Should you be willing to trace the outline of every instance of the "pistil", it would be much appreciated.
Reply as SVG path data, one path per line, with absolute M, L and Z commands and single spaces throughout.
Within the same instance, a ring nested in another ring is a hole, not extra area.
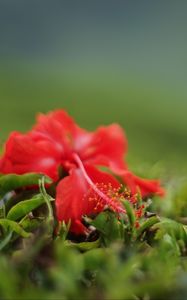
M 79 156 L 75 153 L 73 153 L 73 157 L 75 161 L 80 169 L 85 179 L 93 191 L 96 193 L 106 206 L 113 208 L 113 210 L 114 210 L 119 213 L 125 213 L 125 210 L 121 207 L 119 203 L 115 203 L 115 201 L 111 198 L 109 197 L 99 189 L 96 185 L 91 179 L 87 173 L 81 160 Z

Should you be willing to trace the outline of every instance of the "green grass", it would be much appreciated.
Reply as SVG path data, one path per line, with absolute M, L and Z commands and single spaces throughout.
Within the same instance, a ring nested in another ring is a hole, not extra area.
M 31 185 L 37 180 L 37 176 L 28 174 L 21 176 L 6 175 L 1 177 L 1 194 L 13 189 L 17 190 L 17 196 L 13 195 L 1 209 L 0 226 L 0 298 L 7 300 L 12 299 L 89 299 L 144 299 L 185 299 L 187 295 L 186 281 L 187 277 L 187 228 L 186 224 L 187 200 L 187 181 L 175 181 L 175 185 L 167 182 L 167 196 L 163 199 L 152 199 L 152 205 L 145 202 L 145 212 L 140 219 L 140 227 L 135 227 L 134 207 L 125 202 L 126 216 L 119 219 L 114 213 L 108 210 L 101 213 L 94 219 L 86 218 L 86 222 L 96 228 L 88 237 L 72 236 L 68 231 L 68 226 L 62 223 L 61 229 L 56 230 L 56 223 L 53 213 L 53 199 L 47 194 L 43 188 L 36 190 L 33 197 L 33 191 L 20 190 L 20 186 Z M 151 216 L 151 212 L 157 213 Z

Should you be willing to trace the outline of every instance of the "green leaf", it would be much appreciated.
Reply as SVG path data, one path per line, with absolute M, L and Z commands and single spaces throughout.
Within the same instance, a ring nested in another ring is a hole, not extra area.
M 100 213 L 91 223 L 100 233 L 105 245 L 107 245 L 114 240 L 122 238 L 121 237 L 121 231 L 120 222 L 119 222 L 117 217 L 114 213 L 109 211 L 105 211 L 105 212 Z
M 153 226 L 155 224 L 160 222 L 159 218 L 156 216 L 152 216 L 154 217 L 151 217 L 148 219 L 142 224 L 141 225 L 138 229 L 136 235 L 137 237 L 141 236 L 142 233 L 146 230 Z
M 9 243 L 12 237 L 12 231 L 10 231 L 8 235 L 6 235 L 4 239 L 1 239 L 0 244 L 0 251 Z
M 41 195 L 42 195 L 45 202 L 47 206 L 48 210 L 48 215 L 46 219 L 46 225 L 48 228 L 48 233 L 51 237 L 53 234 L 53 233 L 55 221 L 53 210 L 51 203 L 54 199 L 49 195 L 47 193 L 45 188 L 45 184 L 44 177 L 42 177 L 39 181 L 39 188 Z
M 27 232 L 17 223 L 11 220 L 5 219 L 0 219 L 0 225 L 3 229 L 5 233 L 10 233 L 12 231 L 25 238 L 27 238 L 31 236 L 31 234 Z
M 99 269 L 107 264 L 107 265 L 111 262 L 110 257 L 111 259 L 111 248 L 97 248 L 90 251 L 88 251 L 83 254 L 85 266 L 85 268 L 91 271 L 95 271 Z
M 71 224 L 71 220 L 68 220 L 70 221 L 66 224 L 63 220 L 59 226 L 58 231 L 56 239 L 61 239 L 59 240 L 65 241 L 67 237 Z
M 38 207 L 42 204 L 45 203 L 45 199 L 44 199 L 43 195 L 39 194 L 30 199 L 22 201 L 18 203 L 10 209 L 7 215 L 7 217 L 8 219 L 16 221 L 17 220 L 28 214 L 30 212 Z
M 49 184 L 53 182 L 52 181 L 48 176 L 44 176 L 43 174 L 33 173 L 25 173 L 27 174 L 20 175 L 12 174 L 4 175 L 0 177 L 0 195 L 2 196 L 8 192 L 14 190 L 18 188 L 31 186 L 34 185 L 38 185 L 39 178 L 40 179 L 44 177 L 45 181 L 45 183 Z
M 0 218 L 5 218 L 6 216 L 6 211 L 4 203 L 0 208 Z
M 54 200 L 51 196 L 47 194 L 45 187 L 45 180 L 43 176 L 39 181 L 39 186 L 40 192 L 43 197 L 48 209 L 48 215 L 49 221 L 52 221 L 53 223 L 54 219 L 53 210 L 50 202 Z
M 133 229 L 136 219 L 133 208 L 129 201 L 125 200 L 122 201 L 122 202 L 126 210 L 126 211 L 129 221 L 131 229 L 132 227 Z
M 187 233 L 185 229 L 185 226 L 182 224 L 173 220 L 165 218 L 163 218 L 159 223 L 154 225 L 153 228 L 153 230 L 158 230 L 158 231 L 155 238 L 161 239 L 165 233 L 169 234 L 177 240 L 183 240 L 186 245 L 187 245 Z
M 89 242 L 73 243 L 69 241 L 66 241 L 65 244 L 66 246 L 78 249 L 84 252 L 87 251 L 97 248 L 100 246 L 100 240 L 98 239 L 95 241 Z
M 31 232 L 36 229 L 42 224 L 43 218 L 34 218 L 30 219 L 29 216 L 27 216 L 23 218 L 19 223 L 23 229 L 27 231 L 27 232 Z

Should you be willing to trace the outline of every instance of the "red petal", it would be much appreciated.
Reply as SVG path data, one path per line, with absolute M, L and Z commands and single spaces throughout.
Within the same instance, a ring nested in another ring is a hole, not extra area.
M 117 124 L 113 124 L 106 127 L 101 127 L 94 133 L 90 134 L 90 136 L 85 138 L 87 141 L 86 147 L 81 147 L 83 148 L 79 150 L 79 154 L 82 160 L 94 165 L 101 165 L 109 167 L 112 169 L 115 168 L 125 168 L 124 159 L 124 155 L 127 150 L 127 140 L 121 127 Z
M 75 141 L 80 134 L 80 140 L 83 133 L 84 135 L 84 130 L 78 127 L 72 118 L 63 110 L 58 110 L 53 112 L 46 114 L 48 115 L 39 114 L 37 119 L 37 123 L 34 127 L 31 133 L 35 140 L 46 139 L 53 143 L 56 148 L 60 151 L 61 151 L 63 157 L 71 154 L 73 147 Z
M 58 152 L 54 148 L 52 144 L 47 141 L 33 141 L 29 135 L 24 135 L 17 132 L 13 132 L 10 136 L 6 143 L 5 148 L 5 154 L 1 160 L 0 167 L 0 172 L 4 174 L 11 173 L 21 174 L 29 172 L 38 172 L 43 173 L 47 175 L 56 180 L 58 176 L 57 173 L 57 169 L 60 162 L 60 157 Z
M 141 194 L 143 198 L 147 196 L 152 195 L 164 196 L 165 194 L 165 192 L 163 188 L 161 187 L 160 182 L 159 180 L 154 180 L 144 179 L 137 176 L 132 173 L 129 172 L 128 178 L 127 180 L 127 176 L 124 176 L 124 181 L 128 181 L 128 185 L 131 190 L 131 191 L 135 193 L 135 190 L 137 193 L 137 186 L 140 190 Z
M 139 189 L 143 198 L 150 195 L 154 195 L 155 194 L 160 196 L 164 196 L 165 192 L 163 188 L 161 187 L 160 182 L 159 180 L 155 180 L 145 179 L 139 177 L 135 175 L 130 171 L 128 170 L 124 170 L 116 169 L 115 172 L 117 174 L 123 178 L 124 182 L 130 190 L 132 194 L 138 193 Z
M 67 223 L 71 219 L 71 231 L 78 233 L 83 233 L 87 229 L 79 225 L 81 221 L 83 215 L 88 215 L 92 214 L 96 212 L 94 209 L 97 204 L 95 201 L 89 201 L 88 197 L 86 197 L 87 192 L 89 191 L 90 187 L 83 175 L 80 169 L 71 169 L 70 175 L 61 180 L 57 187 L 56 206 L 57 217 L 59 221 L 63 220 Z M 117 180 L 110 175 L 106 173 L 102 172 L 91 166 L 86 166 L 85 168 L 87 173 L 91 179 L 95 183 L 102 183 L 106 184 L 111 183 L 113 187 L 119 188 L 119 184 Z M 102 207 L 99 209 L 101 210 L 104 208 Z

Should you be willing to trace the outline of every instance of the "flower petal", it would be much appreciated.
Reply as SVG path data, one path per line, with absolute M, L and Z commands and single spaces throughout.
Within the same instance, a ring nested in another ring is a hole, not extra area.
M 126 170 L 122 169 L 115 169 L 114 171 L 116 175 L 119 175 L 123 180 L 126 185 L 130 190 L 132 194 L 136 194 L 139 190 L 143 198 L 149 196 L 156 194 L 156 195 L 160 196 L 164 196 L 165 192 L 163 188 L 161 187 L 160 182 L 159 180 L 144 179 L 137 176 L 127 169 Z
M 12 173 L 21 174 L 29 172 L 38 172 L 43 173 L 47 175 L 56 180 L 58 176 L 57 173 L 57 168 L 60 163 L 60 159 L 59 152 L 55 150 L 52 144 L 45 140 L 36 142 L 28 135 L 24 135 L 17 132 L 13 132 L 10 136 L 5 145 L 5 151 L 4 155 L 1 160 L 0 165 L 0 172 L 5 174 Z
M 139 189 L 143 198 L 147 196 L 156 195 L 160 196 L 164 196 L 165 194 L 165 192 L 163 188 L 161 187 L 160 182 L 159 180 L 144 179 L 137 176 L 130 172 L 129 173 L 129 174 L 126 173 L 123 177 L 124 180 L 132 192 L 132 193 L 136 193 L 138 190 Z
M 90 134 L 89 139 L 87 136 L 87 143 L 86 147 L 81 147 L 83 148 L 79 150 L 79 154 L 82 160 L 89 163 L 89 164 L 106 166 L 112 169 L 115 168 L 123 168 L 126 166 L 124 162 L 124 156 L 127 151 L 127 140 L 121 127 L 117 124 L 113 124 L 105 127 L 99 127 L 95 133 Z
M 61 180 L 57 187 L 56 204 L 56 211 L 58 220 L 67 222 L 71 219 L 71 230 L 75 233 L 82 233 L 86 232 L 86 228 L 79 226 L 83 215 L 90 215 L 103 210 L 104 206 L 100 205 L 99 209 L 95 210 L 97 204 L 97 198 L 93 199 L 90 201 L 88 196 L 90 187 L 83 174 L 80 169 L 73 169 L 70 171 L 70 175 Z M 120 186 L 117 180 L 109 174 L 102 172 L 91 166 L 88 165 L 84 167 L 86 171 L 91 180 L 95 183 L 111 184 L 113 187 L 117 188 Z
M 35 140 L 39 140 L 44 139 L 48 140 L 53 143 L 56 148 L 60 151 L 61 151 L 63 159 L 66 156 L 70 155 L 73 149 L 74 140 L 79 136 L 79 135 L 84 133 L 84 130 L 77 126 L 77 125 L 71 117 L 63 110 L 57 110 L 52 112 L 51 112 L 46 115 L 42 114 L 39 114 L 37 118 L 37 123 L 33 128 L 31 132 L 32 135 Z

